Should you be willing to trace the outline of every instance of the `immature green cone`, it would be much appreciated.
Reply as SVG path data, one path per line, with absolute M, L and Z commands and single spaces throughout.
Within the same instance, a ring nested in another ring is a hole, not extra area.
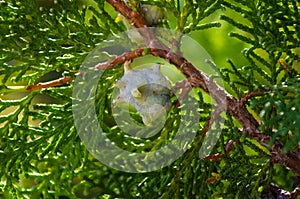
M 142 8 L 142 12 L 145 18 L 147 25 L 151 27 L 156 27 L 158 25 L 159 21 L 165 18 L 166 18 L 166 10 L 165 8 L 161 8 L 157 6 L 151 5 L 142 5 L 141 8 Z
M 151 5 L 142 5 L 141 8 L 141 10 L 145 18 L 146 23 L 148 27 L 157 27 L 159 23 L 159 21 L 165 18 L 166 18 L 166 10 L 165 8 L 161 8 L 157 6 Z M 138 31 L 134 30 L 135 29 L 134 25 L 129 22 L 126 18 L 119 14 L 115 20 L 117 23 L 121 21 L 123 22 L 123 23 L 126 27 L 128 31 L 128 36 L 131 41 L 137 44 L 144 44 L 144 39 L 140 34 Z
M 172 86 L 168 79 L 161 74 L 160 69 L 160 64 L 156 64 L 151 67 L 140 70 L 133 70 L 128 67 L 127 62 L 124 66 L 125 71 L 124 76 L 115 84 L 120 89 L 120 93 L 114 102 L 115 106 L 119 103 L 127 103 L 135 107 L 138 112 L 142 116 L 143 122 L 146 126 L 152 126 L 154 121 L 165 115 L 171 107 L 171 103 L 170 99 Z

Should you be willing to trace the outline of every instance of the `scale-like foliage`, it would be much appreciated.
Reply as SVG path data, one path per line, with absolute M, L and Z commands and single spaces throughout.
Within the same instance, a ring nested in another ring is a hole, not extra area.
M 244 50 L 244 54 L 251 65 L 240 68 L 236 68 L 232 62 L 229 62 L 234 70 L 229 72 L 239 77 L 231 81 L 229 77 L 227 79 L 237 91 L 240 94 L 244 94 L 254 89 L 260 88 L 270 90 L 264 96 L 254 100 L 252 103 L 252 107 L 260 117 L 263 123 L 262 128 L 263 132 L 272 136 L 272 140 L 278 139 L 282 140 L 285 145 L 284 149 L 287 151 L 298 146 L 300 141 L 299 136 L 299 120 L 297 115 L 299 114 L 299 103 L 298 99 L 299 91 L 299 68 L 300 56 L 299 52 L 300 40 L 300 36 L 298 28 L 300 26 L 299 15 L 299 2 L 291 0 L 292 1 L 277 2 L 279 1 L 261 2 L 250 1 L 222 2 L 226 7 L 233 10 L 241 15 L 242 23 L 230 17 L 223 15 L 220 17 L 244 32 L 239 33 L 235 32 L 230 34 L 231 37 L 235 37 L 251 45 L 251 47 Z
M 28 86 L 63 77 L 75 77 L 85 57 L 98 45 L 113 35 L 125 30 L 123 24 L 115 21 L 118 13 L 104 0 L 62 0 L 58 1 L 28 0 L 0 0 L 0 161 L 0 193 L 6 198 L 194 198 L 257 198 L 261 196 L 261 192 L 267 190 L 275 172 L 270 161 L 271 155 L 268 150 L 242 132 L 236 120 L 229 114 L 221 115 L 225 122 L 221 135 L 216 145 L 212 150 L 212 154 L 222 154 L 222 159 L 213 159 L 209 161 L 199 158 L 199 150 L 204 139 L 201 133 L 215 108 L 212 102 L 207 102 L 209 97 L 200 88 L 193 89 L 200 105 L 196 111 L 201 115 L 196 137 L 183 156 L 165 168 L 149 173 L 124 173 L 107 167 L 91 156 L 80 140 L 74 125 L 72 109 L 72 97 L 73 83 L 41 89 L 30 90 Z M 243 53 L 250 64 L 239 68 L 229 60 L 231 68 L 216 68 L 234 93 L 239 97 L 258 89 L 263 90 L 263 95 L 250 100 L 249 106 L 262 124 L 260 130 L 272 137 L 270 145 L 279 139 L 284 145 L 284 151 L 290 151 L 299 145 L 300 116 L 299 51 L 299 3 L 295 0 L 271 1 L 173 0 L 157 1 L 153 0 L 130 0 L 128 4 L 137 9 L 141 3 L 165 8 L 169 14 L 159 25 L 185 33 L 221 26 L 221 22 L 211 21 L 209 17 L 224 8 L 236 12 L 224 13 L 221 18 L 242 31 L 229 34 L 250 45 Z M 115 81 L 123 75 L 123 68 L 119 65 L 112 69 L 106 70 L 98 84 L 95 97 L 98 120 L 108 137 L 120 147 L 130 151 L 144 152 L 154 150 L 162 146 L 176 134 L 182 114 L 174 107 L 170 110 L 167 121 L 162 131 L 158 135 L 143 140 L 130 137 L 121 130 L 113 119 L 111 109 L 111 103 Z M 138 122 L 142 119 L 134 110 L 130 115 Z M 291 189 L 293 185 L 285 184 L 284 188 Z M 232 145 L 230 152 L 226 149 L 231 141 Z M 119 49 L 119 54 L 129 49 Z M 283 180 L 288 180 L 283 176 L 278 176 Z M 111 57 L 108 50 L 105 55 Z M 83 123 L 82 128 L 88 125 Z

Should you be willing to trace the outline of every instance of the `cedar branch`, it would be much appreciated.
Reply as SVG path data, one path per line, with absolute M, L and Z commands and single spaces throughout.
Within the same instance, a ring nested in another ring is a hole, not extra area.
M 65 77 L 62 77 L 58 79 L 51 81 L 40 83 L 33 85 L 28 86 L 26 89 L 28 91 L 38 90 L 43 88 L 47 88 L 51 87 L 58 86 L 68 83 L 72 82 L 73 80 L 73 78 L 68 76 L 63 76 Z
M 141 35 L 149 45 L 155 41 L 156 46 L 164 46 L 163 48 L 154 48 L 151 44 L 148 54 L 168 60 L 172 64 L 185 75 L 192 87 L 199 87 L 209 94 L 218 104 L 224 107 L 229 114 L 236 118 L 237 121 L 243 126 L 243 130 L 247 132 L 249 137 L 255 139 L 261 144 L 267 147 L 270 140 L 269 136 L 260 132 L 259 129 L 259 124 L 255 118 L 250 114 L 246 107 L 245 102 L 248 98 L 237 99 L 226 92 L 223 88 L 216 84 L 216 82 L 212 80 L 204 73 L 198 70 L 187 60 L 182 55 L 172 52 L 170 48 L 165 48 L 165 46 L 155 38 L 151 32 L 146 29 L 143 29 L 143 31 L 139 31 Z M 295 151 L 285 154 L 282 150 L 282 144 L 277 140 L 270 151 L 273 156 L 272 161 L 283 165 L 290 169 L 295 173 L 300 176 L 300 169 L 299 165 L 300 161 L 300 151 Z M 143 14 L 137 11 L 133 11 L 123 0 L 105 0 L 114 7 L 116 11 L 120 13 L 131 22 L 136 28 L 146 28 L 146 23 Z M 122 55 L 107 63 L 96 67 L 98 69 L 104 69 L 115 66 L 115 64 L 124 62 L 124 61 L 133 59 L 137 57 L 143 56 L 144 49 L 138 49 Z

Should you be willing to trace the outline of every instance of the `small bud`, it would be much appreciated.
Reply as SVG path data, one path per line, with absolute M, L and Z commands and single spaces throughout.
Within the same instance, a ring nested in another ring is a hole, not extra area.
M 157 6 L 151 5 L 142 5 L 142 12 L 145 18 L 145 20 L 148 26 L 157 26 L 159 21 L 160 20 L 165 18 L 166 16 L 166 12 L 165 8 L 161 8 Z

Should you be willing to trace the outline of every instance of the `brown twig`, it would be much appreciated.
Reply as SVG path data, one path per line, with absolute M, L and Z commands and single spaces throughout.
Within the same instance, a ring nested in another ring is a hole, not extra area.
M 199 87 L 209 94 L 218 104 L 227 107 L 227 112 L 234 117 L 243 126 L 243 130 L 247 132 L 249 137 L 255 139 L 263 145 L 267 147 L 270 139 L 268 135 L 264 134 L 259 131 L 259 124 L 255 118 L 250 114 L 246 107 L 244 102 L 248 100 L 254 93 L 247 96 L 240 100 L 235 98 L 227 93 L 224 89 L 217 84 L 205 74 L 198 70 L 180 54 L 172 52 L 170 48 L 166 47 L 163 43 L 156 39 L 150 30 L 146 29 L 146 24 L 142 13 L 129 8 L 125 2 L 121 0 L 105 0 L 110 4 L 120 13 L 130 21 L 137 28 L 145 28 L 140 31 L 141 36 L 145 39 L 148 44 L 155 42 L 155 45 L 149 45 L 150 50 L 146 53 L 167 60 L 185 75 L 192 87 Z M 300 174 L 300 152 L 292 152 L 285 154 L 282 150 L 282 144 L 277 140 L 272 147 L 271 152 L 273 155 L 273 161 L 286 166 L 299 176 Z M 122 55 L 107 63 L 100 64 L 94 68 L 98 69 L 106 69 L 114 66 L 127 60 L 142 56 L 143 56 L 144 49 L 138 49 Z
M 192 87 L 198 87 L 202 88 L 205 92 L 209 93 L 217 102 L 217 103 L 227 107 L 227 112 L 237 119 L 243 127 L 244 131 L 248 132 L 248 137 L 255 139 L 263 145 L 267 147 L 271 137 L 265 134 L 259 132 L 259 125 L 255 118 L 249 113 L 245 105 L 237 99 L 230 95 L 226 93 L 223 88 L 219 87 L 216 83 L 203 73 L 199 71 L 189 62 L 184 58 L 172 52 L 169 61 L 170 63 L 175 65 L 188 79 Z M 275 142 L 271 152 L 273 155 L 275 160 L 272 162 L 277 163 L 284 165 L 289 168 L 298 175 L 300 175 L 300 167 L 298 166 L 300 162 L 300 152 L 294 153 L 296 152 L 290 152 L 286 154 L 282 152 L 282 146 L 279 142 Z M 127 60 L 134 59 L 138 57 L 144 56 L 144 49 L 142 48 L 121 55 L 117 57 L 113 60 L 105 63 L 100 64 L 95 67 L 97 69 L 107 69 L 112 67 Z M 166 50 L 151 48 L 146 52 L 149 54 L 160 57 L 166 59 L 168 53 Z
M 143 28 L 147 27 L 145 19 L 142 13 L 142 12 L 135 11 L 130 8 L 125 2 L 126 1 L 118 0 L 105 0 L 114 7 L 117 12 L 121 14 L 128 20 L 137 28 Z
M 209 162 L 215 161 L 219 164 L 220 163 L 222 154 L 220 153 L 215 153 L 217 154 L 213 154 L 203 158 L 201 159 L 205 161 L 211 161 Z
M 281 189 L 279 186 L 273 183 L 271 183 L 270 186 L 270 194 L 276 197 L 276 198 L 289 199 L 296 199 L 298 195 L 299 197 L 300 195 L 300 188 L 297 188 L 295 189 L 291 192 Z
M 73 80 L 74 79 L 68 76 L 65 76 L 55 80 L 42 83 L 40 83 L 33 85 L 28 86 L 26 89 L 28 91 L 38 90 L 43 88 L 47 88 L 51 87 L 58 86 L 68 83 L 72 82 Z
M 130 23 L 130 24 L 134 25 L 134 26 L 141 35 L 143 38 L 147 43 L 147 44 L 151 46 L 152 43 L 156 43 L 156 45 L 161 45 L 161 43 L 159 42 L 157 42 L 156 37 L 152 34 L 151 30 L 147 28 L 147 24 L 144 17 L 143 13 L 140 11 L 135 11 L 128 6 L 127 5 L 125 2 L 126 1 L 118 0 L 105 0 L 114 7 L 116 11 L 124 16 Z M 162 45 L 161 47 L 163 48 L 166 46 Z
M 258 90 L 257 90 L 250 92 L 246 94 L 240 99 L 240 103 L 244 104 L 251 98 L 255 96 L 261 95 L 262 94 L 266 92 L 267 92 L 269 91 L 264 89 L 260 89 Z
M 121 54 L 120 56 L 116 56 L 113 60 L 106 62 L 98 64 L 95 66 L 94 67 L 95 70 L 103 70 L 112 68 L 119 64 L 120 64 L 126 61 L 133 60 L 136 58 L 140 57 L 146 54 L 142 52 L 146 52 L 146 48 L 141 48 L 139 49 L 133 50 L 129 52 Z M 151 51 L 147 52 L 148 53 Z
M 179 95 L 178 95 L 176 103 L 175 102 L 175 107 L 177 107 L 177 108 L 181 105 L 180 103 L 188 94 L 191 90 L 192 88 L 187 80 L 181 80 L 183 81 L 176 82 L 173 88 L 173 92 L 175 93 L 176 91 L 180 90 Z
M 201 135 L 203 137 L 205 137 L 206 134 L 213 123 L 215 121 L 217 121 L 215 120 L 219 117 L 223 110 L 222 110 L 223 108 L 219 105 L 213 113 L 210 118 L 207 122 L 207 123 L 203 129 Z
M 298 146 L 298 149 L 293 151 L 287 152 L 289 153 L 285 153 L 282 151 L 283 145 L 283 144 L 276 140 L 272 147 L 271 152 L 272 156 L 271 161 L 273 163 L 277 163 L 283 165 L 294 172 L 296 174 L 299 176 L 300 176 L 300 146 Z

